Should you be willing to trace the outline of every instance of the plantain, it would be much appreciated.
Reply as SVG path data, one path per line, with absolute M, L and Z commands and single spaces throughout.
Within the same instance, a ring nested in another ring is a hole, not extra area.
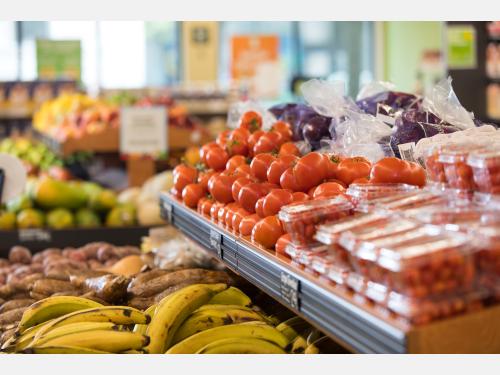
M 208 344 L 196 352 L 198 354 L 286 354 L 286 352 L 279 346 L 271 342 L 261 339 L 242 337 L 238 337 L 234 338 L 230 338 L 217 340 Z
M 250 306 L 252 303 L 251 299 L 244 293 L 239 289 L 232 286 L 227 289 L 217 294 L 210 300 L 208 304 L 236 305 L 245 306 Z

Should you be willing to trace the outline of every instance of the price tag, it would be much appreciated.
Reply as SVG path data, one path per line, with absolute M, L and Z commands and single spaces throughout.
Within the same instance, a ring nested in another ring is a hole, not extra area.
M 164 212 L 163 218 L 169 223 L 173 222 L 172 221 L 172 211 L 173 209 L 171 204 L 165 201 L 164 201 L 162 205 L 163 207 L 163 214 Z
M 168 134 L 167 130 L 168 124 L 167 113 L 165 107 L 149 107 L 145 108 L 137 107 L 125 107 L 121 109 L 120 120 L 120 152 L 123 154 L 148 155 L 157 156 L 164 154 L 168 151 Z
M 218 257 L 222 259 L 222 250 L 221 246 L 222 238 L 222 234 L 213 229 L 211 229 L 210 232 L 210 245 L 212 249 L 216 251 Z
M 296 278 L 285 272 L 281 272 L 280 283 L 280 289 L 281 297 L 293 308 L 300 310 L 299 290 L 300 286 L 300 281 Z
M 40 229 L 22 229 L 18 231 L 19 238 L 19 242 L 47 242 L 51 241 L 51 232 L 46 230 Z

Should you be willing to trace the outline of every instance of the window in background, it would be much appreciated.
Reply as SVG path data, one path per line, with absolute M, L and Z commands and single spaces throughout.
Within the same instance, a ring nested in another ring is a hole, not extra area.
M 16 80 L 18 77 L 18 51 L 16 37 L 16 22 L 6 21 L 0 21 L 0 26 L 0 81 Z
M 177 83 L 181 72 L 179 68 L 180 63 L 179 50 L 179 22 L 145 22 L 146 32 L 146 84 L 152 86 L 171 85 Z

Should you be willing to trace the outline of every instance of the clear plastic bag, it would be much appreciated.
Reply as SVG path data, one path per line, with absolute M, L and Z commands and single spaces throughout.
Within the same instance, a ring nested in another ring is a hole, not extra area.
M 238 127 L 240 123 L 240 120 L 244 113 L 248 111 L 254 111 L 260 114 L 262 118 L 263 122 L 262 128 L 265 130 L 269 130 L 276 121 L 276 117 L 269 111 L 265 109 L 262 105 L 255 101 L 247 100 L 249 101 L 243 101 L 237 102 L 231 105 L 229 109 L 227 119 L 227 123 L 228 127 L 234 129 Z

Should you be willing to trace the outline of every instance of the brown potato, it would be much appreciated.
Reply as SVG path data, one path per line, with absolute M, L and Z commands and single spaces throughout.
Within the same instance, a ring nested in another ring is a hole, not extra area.
M 32 255 L 30 251 L 30 250 L 25 247 L 21 246 L 15 246 L 10 249 L 9 254 L 9 261 L 13 263 L 30 264 L 31 262 Z

